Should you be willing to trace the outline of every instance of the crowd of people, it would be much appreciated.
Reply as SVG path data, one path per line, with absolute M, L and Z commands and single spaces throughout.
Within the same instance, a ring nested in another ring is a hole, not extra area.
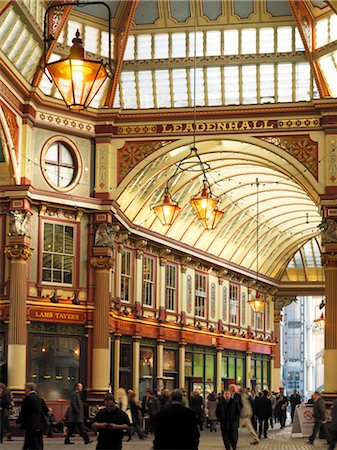
M 232 383 L 221 394 L 209 393 L 205 400 L 199 391 L 192 391 L 188 397 L 185 389 L 162 389 L 160 393 L 153 393 L 149 388 L 140 402 L 133 390 L 118 389 L 116 399 L 111 393 L 104 396 L 104 406 L 97 405 L 97 413 L 89 425 L 85 420 L 83 396 L 83 383 L 77 382 L 71 395 L 69 408 L 62 422 L 57 422 L 51 410 L 39 394 L 34 383 L 26 383 L 25 394 L 17 422 L 25 433 L 23 450 L 43 449 L 43 436 L 52 436 L 54 432 L 65 434 L 64 445 L 72 445 L 71 437 L 76 433 L 82 436 L 85 445 L 93 442 L 88 433 L 92 430 L 97 436 L 97 449 L 121 450 L 123 439 L 132 440 L 137 433 L 139 439 L 144 439 L 153 434 L 153 449 L 183 449 L 198 450 L 200 433 L 204 428 L 212 432 L 221 431 L 225 450 L 236 450 L 238 442 L 239 427 L 246 427 L 251 436 L 251 445 L 257 445 L 262 438 L 268 438 L 268 430 L 279 424 L 280 429 L 285 428 L 289 406 L 291 422 L 293 421 L 296 406 L 301 403 L 301 397 L 296 390 L 287 398 L 282 387 L 277 393 L 267 390 L 258 393 L 253 389 L 243 389 Z M 308 443 L 313 444 L 318 434 L 323 433 L 327 439 L 330 450 L 334 449 L 337 442 L 337 405 L 332 412 L 332 420 L 328 422 L 325 402 L 319 393 L 315 391 L 308 403 L 313 403 L 314 425 Z M 0 382 L 0 443 L 7 436 L 7 440 L 12 440 L 9 420 L 10 411 L 13 406 L 13 397 L 8 389 Z

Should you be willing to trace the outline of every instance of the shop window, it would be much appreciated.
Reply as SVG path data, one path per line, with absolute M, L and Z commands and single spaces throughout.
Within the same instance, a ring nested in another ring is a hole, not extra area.
M 206 299 L 207 295 L 206 286 L 206 280 L 207 280 L 206 276 L 200 274 L 196 274 L 195 279 L 195 315 L 199 317 L 205 317 L 206 307 Z
M 168 264 L 166 266 L 166 285 L 165 289 L 166 303 L 166 309 L 170 311 L 175 311 L 176 309 L 177 286 L 177 279 L 176 270 L 177 272 L 176 266 Z
M 49 182 L 55 187 L 60 188 L 66 188 L 72 184 L 77 172 L 77 159 L 74 152 L 70 146 L 64 142 L 60 141 L 56 141 L 51 144 L 47 150 L 44 157 L 44 170 Z
M 120 373 L 120 386 L 126 390 L 132 387 L 132 345 L 130 341 L 126 343 L 121 343 L 120 348 L 120 369 L 119 367 Z
M 132 255 L 130 251 L 124 250 L 123 250 L 121 254 L 121 300 L 126 302 L 130 302 L 131 300 L 131 257 Z
M 270 373 L 270 355 L 258 354 L 253 353 L 251 361 L 251 375 L 252 385 L 258 390 L 269 389 Z
M 43 228 L 44 232 L 43 237 L 43 256 L 42 281 L 52 283 L 73 284 L 73 271 L 74 249 L 74 227 L 60 224 L 45 222 Z
M 145 394 L 146 389 L 150 389 L 153 390 L 154 370 L 154 349 L 147 347 L 141 347 L 140 352 L 140 366 L 139 371 L 140 375 L 139 386 L 140 398 L 142 398 Z
M 237 325 L 238 323 L 238 286 L 234 285 L 230 285 L 229 288 L 230 297 L 229 302 L 229 323 Z
M 163 358 L 163 365 L 164 387 L 170 390 L 174 389 L 177 385 L 177 377 L 178 373 L 177 364 L 177 351 L 173 349 L 164 349 Z
M 61 336 L 56 336 L 34 335 L 30 337 L 29 356 L 29 379 L 37 384 L 38 389 L 44 399 L 55 400 L 64 399 L 68 399 L 75 383 L 80 379 L 81 343 L 81 338 Z
M 143 306 L 154 307 L 154 294 L 155 272 L 155 261 L 153 257 L 144 256 L 143 277 Z
M 193 354 L 191 353 L 185 353 L 185 376 L 188 377 L 192 377 L 193 375 Z

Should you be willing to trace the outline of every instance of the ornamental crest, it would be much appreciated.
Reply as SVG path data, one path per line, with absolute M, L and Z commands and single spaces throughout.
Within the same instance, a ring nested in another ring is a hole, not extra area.
M 321 232 L 321 234 L 322 244 L 337 243 L 337 223 L 335 220 L 331 219 L 323 219 L 321 223 L 317 226 Z

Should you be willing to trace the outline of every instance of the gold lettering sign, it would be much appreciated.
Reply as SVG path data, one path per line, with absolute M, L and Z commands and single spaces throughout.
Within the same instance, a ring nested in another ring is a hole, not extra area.
M 51 311 L 41 310 L 30 308 L 28 314 L 30 319 L 33 320 L 57 321 L 77 323 L 84 323 L 86 319 L 85 312 L 70 312 L 62 310 L 63 311 Z

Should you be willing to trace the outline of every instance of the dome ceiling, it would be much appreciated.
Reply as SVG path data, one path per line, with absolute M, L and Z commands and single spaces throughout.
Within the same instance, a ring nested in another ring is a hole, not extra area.
M 211 167 L 208 176 L 213 192 L 221 197 L 222 201 L 220 208 L 225 213 L 214 231 L 205 230 L 199 223 L 188 202 L 191 196 L 198 192 L 202 184 L 202 174 L 194 172 L 183 172 L 176 175 L 170 183 L 170 193 L 183 209 L 172 226 L 164 227 L 150 208 L 162 198 L 166 182 L 174 172 L 177 164 L 190 151 L 187 146 L 172 150 L 158 156 L 157 152 L 144 165 L 133 170 L 120 187 L 118 202 L 123 212 L 137 225 L 193 247 L 255 272 L 257 268 L 257 198 L 256 179 L 259 179 L 259 216 L 258 225 L 259 243 L 258 272 L 275 279 L 281 276 L 290 259 L 299 247 L 318 233 L 317 226 L 321 220 L 314 198 L 314 190 L 288 161 L 270 151 L 251 144 L 228 140 L 224 141 L 210 141 L 198 143 L 199 152 L 203 160 L 208 161 Z

